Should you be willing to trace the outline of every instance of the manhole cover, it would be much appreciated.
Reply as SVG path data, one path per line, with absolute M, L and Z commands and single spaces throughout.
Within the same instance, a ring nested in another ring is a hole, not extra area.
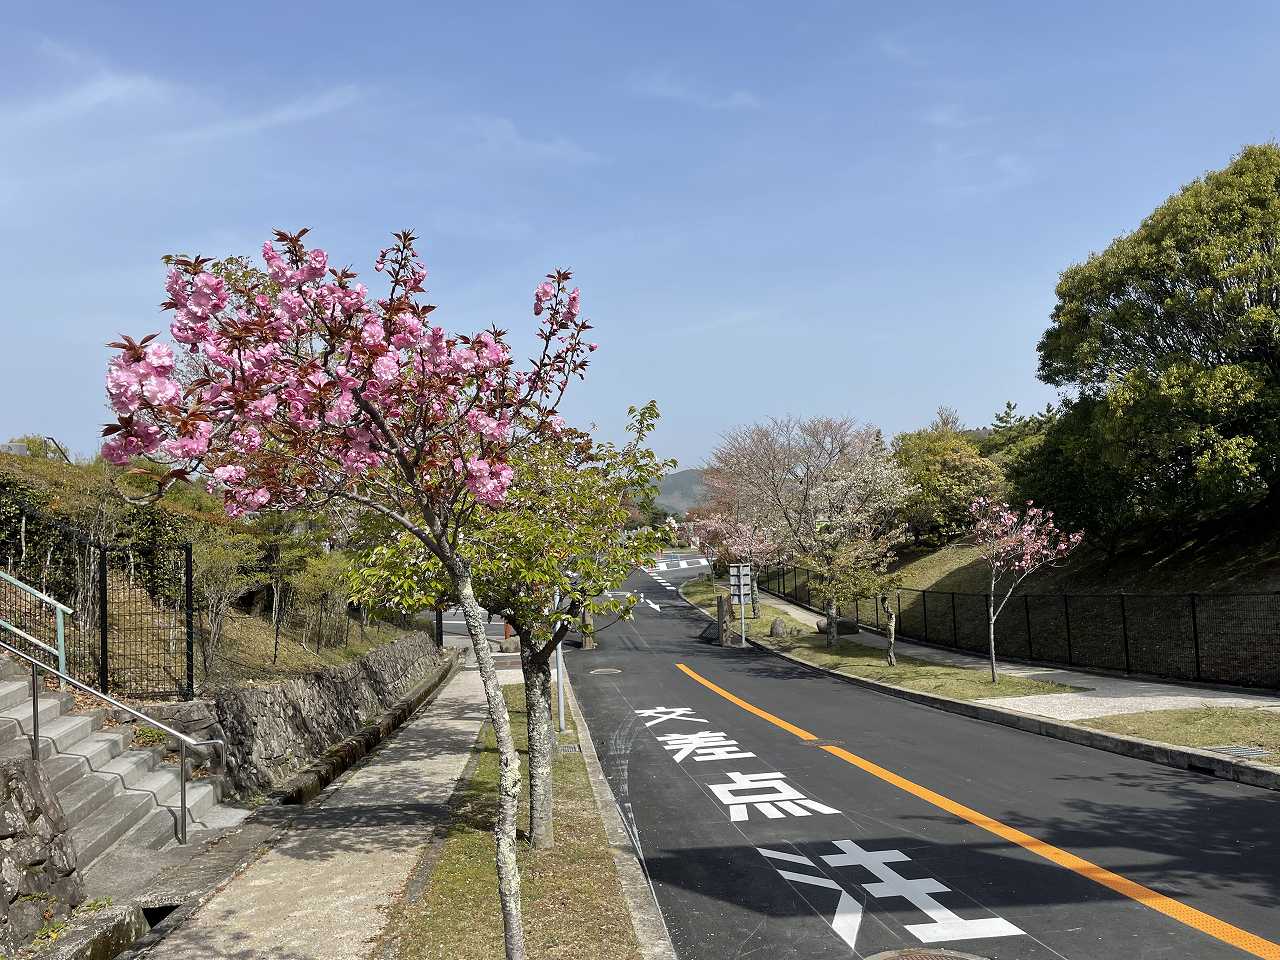
M 944 950 L 939 950 L 928 948 L 908 948 L 900 950 L 895 950 L 881 953 L 867 959 L 870 960 L 985 960 L 975 955 Z
M 617 668 L 598 668 L 590 671 L 590 674 L 594 675 L 609 674 L 617 674 L 621 673 L 621 670 Z

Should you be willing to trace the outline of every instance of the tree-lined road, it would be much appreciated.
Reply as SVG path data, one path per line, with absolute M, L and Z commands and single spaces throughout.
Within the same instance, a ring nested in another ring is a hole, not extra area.
M 633 621 L 602 631 L 598 650 L 567 653 L 570 673 L 608 779 L 636 840 L 681 960 L 758 957 L 770 960 L 871 957 L 885 950 L 929 946 L 997 960 L 1280 957 L 1280 840 L 1275 829 L 1280 795 L 1150 764 L 941 712 L 861 689 L 754 650 L 726 650 L 702 638 L 710 622 L 643 571 L 634 572 L 622 589 L 663 595 L 658 610 L 642 604 Z M 658 574 L 673 585 L 700 571 L 676 568 Z

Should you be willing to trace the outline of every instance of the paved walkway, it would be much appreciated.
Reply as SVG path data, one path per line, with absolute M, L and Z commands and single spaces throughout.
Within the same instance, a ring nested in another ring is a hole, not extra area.
M 479 675 L 473 667 L 459 672 L 443 692 L 325 795 L 306 807 L 286 834 L 271 849 L 225 887 L 189 921 L 145 955 L 156 960 L 184 960 L 272 958 L 276 960 L 365 960 L 386 921 L 385 909 L 401 889 L 437 825 L 447 817 L 449 800 L 487 714 Z M 518 682 L 520 672 L 500 670 L 503 683 Z
M 1006 674 L 1033 678 L 1081 688 L 1081 692 L 992 698 L 977 701 L 1024 713 L 1060 720 L 1073 721 L 1112 715 L 1172 709 L 1198 708 L 1205 705 L 1255 707 L 1280 711 L 1280 696 L 1258 695 L 1210 688 L 1100 675 L 1052 667 L 1005 663 L 998 668 Z M 986 659 L 961 652 L 944 650 L 899 639 L 894 646 L 899 654 L 930 662 L 960 667 L 986 668 Z M 816 627 L 820 615 L 770 594 L 761 593 L 761 602 L 781 609 L 798 620 Z M 858 642 L 874 647 L 885 648 L 888 641 L 878 633 L 863 631 L 858 634 Z

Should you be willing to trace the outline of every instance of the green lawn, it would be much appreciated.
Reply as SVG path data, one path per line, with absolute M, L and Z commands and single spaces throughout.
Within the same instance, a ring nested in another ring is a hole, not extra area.
M 520 855 L 526 940 L 530 960 L 574 960 L 587 957 L 602 960 L 640 960 L 641 955 L 622 894 L 581 753 L 560 754 L 555 761 L 556 847 L 537 853 L 527 846 L 522 832 L 527 825 L 527 794 L 522 797 Z M 489 960 L 503 955 L 501 918 L 497 896 L 492 827 L 498 768 L 496 748 L 491 728 L 486 723 L 473 776 L 455 803 L 456 820 L 445 842 L 421 902 L 396 907 L 391 922 L 400 942 L 399 960 Z M 527 730 L 522 685 L 504 686 L 518 748 L 523 755 L 527 749 Z M 563 742 L 577 743 L 576 731 L 569 733 Z
M 1072 692 L 1078 688 L 1024 677 L 1003 676 L 993 685 L 984 670 L 939 665 L 899 655 L 897 667 L 887 666 L 883 649 L 863 644 L 848 636 L 842 637 L 835 648 L 826 648 L 824 636 L 777 607 L 761 602 L 759 619 L 748 619 L 748 636 L 752 639 L 815 665 L 859 677 L 919 691 L 960 699 L 972 699 Z M 687 582 L 681 593 L 692 603 L 714 615 L 716 594 L 727 595 L 725 588 L 705 580 Z M 799 634 L 782 638 L 768 637 L 770 623 L 779 616 Z
M 1269 751 L 1270 756 L 1261 758 L 1265 763 L 1280 760 L 1280 713 L 1252 708 L 1206 706 L 1201 708 L 1157 711 L 1112 716 L 1080 721 L 1082 725 L 1101 730 L 1176 745 L 1201 748 L 1231 745 L 1256 746 Z

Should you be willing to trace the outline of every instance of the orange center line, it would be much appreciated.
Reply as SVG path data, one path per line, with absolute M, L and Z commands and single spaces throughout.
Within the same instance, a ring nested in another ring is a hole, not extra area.
M 962 804 L 838 746 L 826 745 L 820 749 L 899 789 L 1055 864 L 1103 886 L 1198 931 L 1263 960 L 1280 960 L 1280 945 L 1243 930 L 1227 922 L 1144 886 Z M 682 662 L 675 666 L 698 683 L 732 703 L 806 741 L 820 739 L 815 735 L 749 703 L 700 675 Z

